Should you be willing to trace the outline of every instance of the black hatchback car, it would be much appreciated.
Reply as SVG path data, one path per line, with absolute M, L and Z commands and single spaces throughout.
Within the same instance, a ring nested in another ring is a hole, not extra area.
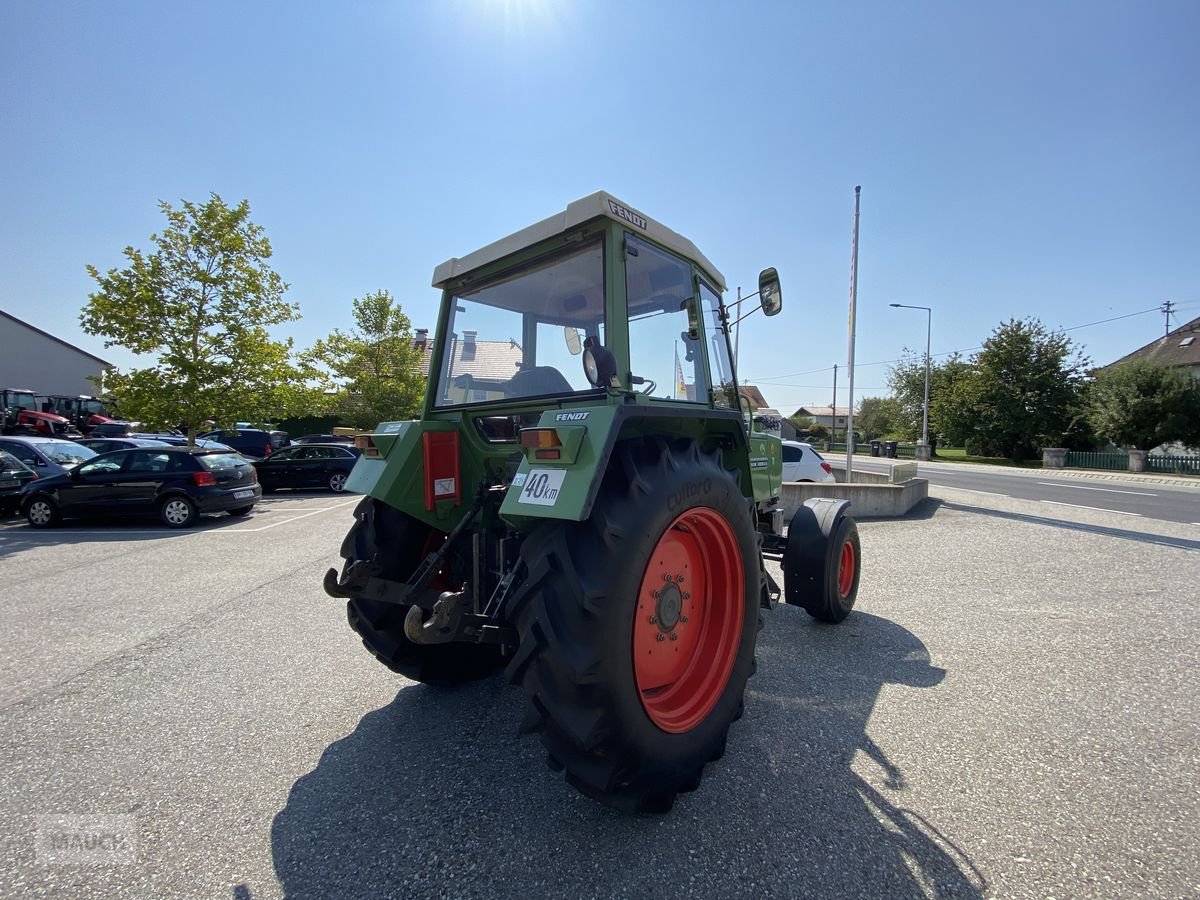
M 0 515 L 4 515 L 17 509 L 19 501 L 19 495 L 24 486 L 38 478 L 35 472 L 15 457 L 0 449 Z
M 318 488 L 325 487 L 335 492 L 344 490 L 346 481 L 361 452 L 356 447 L 330 444 L 304 444 L 281 449 L 253 463 L 264 491 L 270 492 L 280 488 Z
M 262 496 L 253 466 L 237 453 L 165 446 L 121 450 L 97 456 L 62 475 L 39 479 L 22 490 L 21 511 L 31 526 L 41 528 L 56 526 L 65 518 L 99 516 L 158 516 L 163 524 L 174 529 L 193 525 L 201 514 L 223 512 L 236 516 L 248 514 Z
M 198 437 L 224 444 L 233 448 L 245 456 L 256 459 L 266 457 L 291 443 L 287 432 L 273 430 L 247 429 L 227 429 L 201 433 Z

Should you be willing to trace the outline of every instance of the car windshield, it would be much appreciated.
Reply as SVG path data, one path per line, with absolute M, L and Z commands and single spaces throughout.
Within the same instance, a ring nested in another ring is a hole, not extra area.
M 442 359 L 435 404 L 447 406 L 594 390 L 582 368 L 581 343 L 587 335 L 603 341 L 605 287 L 603 242 L 597 239 L 581 247 L 543 259 L 455 296 L 445 333 L 449 341 Z
M 39 443 L 37 447 L 48 459 L 61 465 L 71 466 L 93 457 L 97 455 L 95 451 L 71 441 L 48 441 Z
M 236 467 L 247 464 L 245 459 L 239 455 L 231 453 L 202 454 L 196 457 L 202 466 L 211 471 L 217 471 Z

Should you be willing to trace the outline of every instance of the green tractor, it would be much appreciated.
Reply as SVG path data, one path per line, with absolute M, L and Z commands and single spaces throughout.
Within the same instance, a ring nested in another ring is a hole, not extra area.
M 520 232 L 436 268 L 432 284 L 443 292 L 421 420 L 385 423 L 356 439 L 363 452 L 346 486 L 365 494 L 341 547 L 344 568 L 326 573 L 325 592 L 347 601 L 349 623 L 376 659 L 409 679 L 446 686 L 487 676 L 502 666 L 529 699 L 524 730 L 540 732 L 550 765 L 587 796 L 629 811 L 666 811 L 680 792 L 696 789 L 706 763 L 722 756 L 729 727 L 742 714 L 745 685 L 753 672 L 760 613 L 782 599 L 826 623 L 844 620 L 854 605 L 860 573 L 859 534 L 843 500 L 809 500 L 784 524 L 779 437 L 758 430 L 738 391 L 728 337 L 735 313 L 723 304 L 724 278 L 692 242 L 601 191 Z M 768 268 L 760 275 L 757 309 L 777 315 L 782 302 L 777 272 Z M 766 557 L 783 565 L 783 591 L 763 565 Z

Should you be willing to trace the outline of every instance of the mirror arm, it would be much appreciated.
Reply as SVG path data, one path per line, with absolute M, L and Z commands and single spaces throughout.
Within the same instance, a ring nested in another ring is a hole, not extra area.
M 761 302 L 760 304 L 730 323 L 730 325 L 735 325 L 746 318 L 762 309 Z

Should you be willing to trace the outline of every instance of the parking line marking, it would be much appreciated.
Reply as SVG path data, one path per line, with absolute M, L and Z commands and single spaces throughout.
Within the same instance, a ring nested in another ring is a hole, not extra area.
M 1123 494 L 1157 497 L 1158 495 L 1154 493 L 1124 490 L 1108 489 L 1076 485 L 1040 482 L 1036 484 L 1045 486 L 1060 487 Z
M 1048 504 L 1065 506 L 1075 508 L 1085 509 L 1121 515 L 1136 517 L 1142 517 L 1142 514 L 1097 507 L 1046 500 L 1041 500 L 1037 501 Z
M 359 497 L 340 504 L 310 511 L 300 515 L 256 528 L 230 528 L 215 530 L 205 533 L 217 533 L 221 534 L 232 533 L 244 533 L 261 532 L 285 524 L 303 519 L 322 512 L 331 511 L 358 502 Z

